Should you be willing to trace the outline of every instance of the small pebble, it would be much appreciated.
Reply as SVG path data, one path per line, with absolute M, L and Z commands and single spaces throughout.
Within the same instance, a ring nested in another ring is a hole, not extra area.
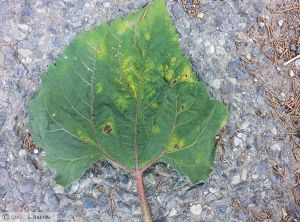
M 283 26 L 284 21 L 282 19 L 278 21 L 278 26 L 281 27 Z
M 197 205 L 192 205 L 190 208 L 192 214 L 196 215 L 200 215 L 202 211 L 202 207 L 201 204 L 195 204 Z
M 292 77 L 296 76 L 295 75 L 294 71 L 292 70 L 289 71 L 289 76 Z
M 104 8 L 110 8 L 110 2 L 104 2 L 103 5 Z
M 20 30 L 27 32 L 29 31 L 29 26 L 25 24 L 19 24 L 18 27 Z
M 90 199 L 85 199 L 83 204 L 85 209 L 89 209 L 97 207 L 96 206 L 96 205 L 94 201 Z
M 33 191 L 35 185 L 34 180 L 30 179 L 26 179 L 24 180 L 20 183 L 18 187 L 20 192 L 23 193 L 29 193 Z
M 203 19 L 204 17 L 204 12 L 203 14 L 202 12 L 197 15 L 197 16 L 199 19 Z
M 232 179 L 232 184 L 234 184 L 235 185 L 240 183 L 240 175 L 235 175 Z
M 243 122 L 240 126 L 240 129 L 243 130 L 247 129 L 250 124 L 248 121 Z
M 295 61 L 295 65 L 299 71 L 300 69 L 300 59 L 298 59 Z
M 19 49 L 18 51 L 20 55 L 26 58 L 27 57 L 31 56 L 32 55 L 32 51 L 28 49 Z
M 275 136 L 277 135 L 277 130 L 274 126 L 271 130 L 272 135 Z
M 177 212 L 175 208 L 172 208 L 169 214 L 170 217 L 176 216 L 177 214 Z
M 213 87 L 216 89 L 220 89 L 221 87 L 221 81 L 218 79 L 214 79 L 211 84 L 212 84 L 212 88 Z
M 207 47 L 205 51 L 206 53 L 210 55 L 214 53 L 215 51 L 215 47 L 212 45 L 211 45 Z
M 244 168 L 241 173 L 241 177 L 240 175 L 242 181 L 246 181 L 247 179 L 247 171 L 248 173 L 247 169 Z
M 277 150 L 277 152 L 281 151 L 281 149 L 280 145 L 276 143 L 277 144 L 273 144 L 270 148 L 272 151 L 276 152 Z
M 236 137 L 234 137 L 234 146 L 238 147 L 242 142 L 242 140 L 240 138 Z

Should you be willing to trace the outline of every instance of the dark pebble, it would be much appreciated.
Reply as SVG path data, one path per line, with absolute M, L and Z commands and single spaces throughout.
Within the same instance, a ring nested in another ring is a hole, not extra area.
M 172 6 L 171 10 L 175 18 L 179 19 L 180 18 L 185 16 L 185 13 L 183 9 L 178 3 L 174 3 Z
M 0 112 L 0 130 L 2 128 L 6 121 L 7 117 L 6 113 L 2 112 Z
M 29 16 L 27 17 L 31 16 L 32 10 L 32 9 L 29 3 L 26 1 L 22 11 L 22 16 Z
M 120 175 L 119 178 L 119 182 L 124 185 L 128 184 L 129 180 L 128 176 L 126 175 Z
M 89 209 L 97 207 L 96 206 L 96 205 L 94 201 L 90 199 L 85 199 L 83 203 L 85 209 Z

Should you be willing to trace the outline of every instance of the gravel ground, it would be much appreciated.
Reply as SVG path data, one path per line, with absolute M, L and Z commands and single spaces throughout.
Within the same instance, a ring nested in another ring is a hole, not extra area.
M 276 66 L 266 59 L 258 47 L 243 31 L 256 23 L 257 16 L 266 13 L 265 7 L 271 0 L 253 0 L 201 1 L 201 14 L 196 18 L 190 17 L 179 3 L 169 0 L 167 4 L 177 28 L 184 53 L 190 57 L 195 72 L 207 85 L 212 95 L 228 105 L 230 112 L 230 120 L 222 135 L 223 145 L 218 146 L 215 167 L 207 183 L 191 187 L 186 180 L 166 165 L 158 164 L 151 168 L 145 176 L 145 183 L 154 219 L 158 221 L 281 221 L 286 214 L 294 217 L 295 221 L 300 219 L 300 208 L 295 203 L 291 188 L 294 183 L 294 171 L 300 166 L 295 164 L 292 153 L 292 145 L 285 139 L 275 139 L 285 131 L 281 121 L 270 117 L 271 108 L 266 97 L 266 84 L 248 74 L 261 67 L 269 67 L 264 72 L 268 80 L 268 86 L 280 86 L 285 76 L 278 77 Z M 0 211 L 29 211 L 58 212 L 59 221 L 141 221 L 138 199 L 134 181 L 129 174 L 105 161 L 98 162 L 87 171 L 82 178 L 66 189 L 54 184 L 53 173 L 43 162 L 44 151 L 25 149 L 22 140 L 27 131 L 27 103 L 33 98 L 40 83 L 40 79 L 48 64 L 52 63 L 75 36 L 100 24 L 141 8 L 146 4 L 146 0 L 133 1 L 71 0 L 38 0 L 10 1 L 0 0 L 0 39 L 1 43 L 0 62 Z M 258 60 L 255 64 L 246 65 L 239 59 L 244 56 Z M 285 170 L 283 176 L 274 173 L 274 169 L 280 171 Z M 237 43 L 242 46 L 237 49 Z

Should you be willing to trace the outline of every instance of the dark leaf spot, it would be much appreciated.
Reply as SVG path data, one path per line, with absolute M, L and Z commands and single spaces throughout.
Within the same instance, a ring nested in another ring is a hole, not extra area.
M 174 147 L 174 149 L 179 149 L 180 148 L 179 144 L 175 144 Z
M 112 126 L 108 124 L 106 124 L 105 126 L 104 124 L 103 131 L 106 135 L 107 135 L 111 133 L 112 131 Z
M 174 86 L 177 82 L 177 80 L 173 80 L 172 83 Z

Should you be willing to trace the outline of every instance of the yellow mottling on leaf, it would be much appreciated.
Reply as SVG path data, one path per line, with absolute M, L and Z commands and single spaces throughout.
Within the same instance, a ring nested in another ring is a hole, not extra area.
M 80 129 L 77 129 L 77 133 L 76 134 L 79 138 L 85 142 L 90 144 L 94 144 L 94 143 L 89 137 L 87 133 Z
M 151 36 L 149 32 L 145 32 L 147 33 L 144 33 L 144 37 L 146 41 L 149 41 L 150 40 L 150 36 Z
M 170 151 L 175 151 L 179 149 L 180 149 L 185 146 L 184 142 L 182 138 L 179 138 L 175 135 L 173 135 L 167 147 L 167 150 Z
M 126 21 L 125 21 L 120 25 L 117 27 L 117 33 L 120 35 L 124 34 L 124 32 L 129 30 L 134 24 L 134 22 L 129 22 L 128 20 Z
M 116 103 L 119 109 L 123 110 L 127 108 L 128 104 L 127 99 L 125 97 L 119 96 L 121 97 L 117 98 Z
M 170 61 L 170 65 L 173 66 L 175 66 L 177 61 L 177 58 L 176 57 L 172 57 Z
M 151 108 L 156 109 L 158 107 L 158 103 L 154 102 L 151 104 Z
M 191 73 L 192 75 L 192 71 L 190 67 L 191 66 L 185 66 L 183 70 L 181 75 L 181 79 L 186 82 L 192 83 L 196 81 L 192 78 Z
M 157 126 L 153 126 L 151 131 L 153 134 L 157 134 L 160 133 L 160 128 Z
M 103 90 L 102 84 L 99 82 L 96 84 L 96 93 L 98 94 L 102 92 Z
M 167 70 L 165 74 L 165 79 L 169 82 L 173 80 L 174 76 L 174 70 Z

